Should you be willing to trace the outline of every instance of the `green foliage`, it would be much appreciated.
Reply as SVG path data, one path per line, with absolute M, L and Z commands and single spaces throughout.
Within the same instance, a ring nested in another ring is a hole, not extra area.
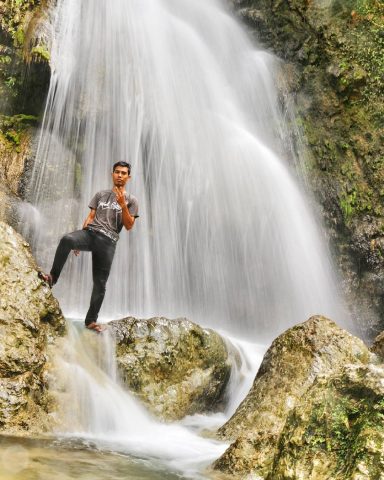
M 384 400 L 370 394 L 363 389 L 350 391 L 338 388 L 336 384 L 334 388 L 328 388 L 318 399 L 318 403 L 313 406 L 309 423 L 303 435 L 303 440 L 315 456 L 317 451 L 323 451 L 335 458 L 336 466 L 341 478 L 350 478 L 360 457 L 364 457 L 368 441 L 370 445 L 378 443 L 376 448 L 380 449 L 380 436 L 373 432 L 383 430 L 384 408 Z
M 25 38 L 25 34 L 24 30 L 22 26 L 21 26 L 15 31 L 14 36 L 14 38 L 15 46 L 19 46 L 22 47 L 24 44 Z
M 50 58 L 50 55 L 45 45 L 39 45 L 32 48 L 31 53 L 32 55 L 44 60 L 48 62 L 49 62 Z
M 0 64 L 10 65 L 8 64 L 10 64 L 12 60 L 10 56 L 8 55 L 0 55 Z
M 340 206 L 343 213 L 344 218 L 347 224 L 350 221 L 353 215 L 356 204 L 356 191 L 355 191 L 350 194 L 346 194 L 346 193 L 341 197 L 340 202 Z
M 0 6 L 0 28 L 9 35 L 12 39 L 15 47 L 22 47 L 25 39 L 25 20 L 28 13 L 33 11 L 41 2 L 38 0 L 4 0 Z
M 47 66 L 49 59 L 48 49 L 43 44 L 36 45 L 34 33 L 45 14 L 46 0 L 2 0 L 0 4 L 0 114 L 11 116 L 17 113 L 29 113 L 38 114 L 41 110 L 49 83 L 49 70 Z M 12 135 L 5 137 L 14 143 L 18 141 L 18 136 Z
M 18 132 L 14 130 L 7 130 L 5 134 L 5 138 L 12 142 L 17 146 L 21 145 L 20 144 L 20 132 Z
M 19 114 L 14 116 L 8 116 L 0 115 L 0 133 L 3 138 L 9 142 L 10 146 L 17 147 L 19 146 L 21 141 L 22 135 L 25 130 L 32 125 L 35 125 L 38 119 L 37 117 L 30 115 Z
M 4 83 L 11 89 L 16 85 L 17 81 L 16 77 L 12 76 L 11 76 L 7 78 Z

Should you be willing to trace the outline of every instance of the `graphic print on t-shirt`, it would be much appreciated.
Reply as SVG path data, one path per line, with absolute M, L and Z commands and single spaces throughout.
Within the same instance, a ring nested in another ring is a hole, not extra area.
M 103 210 L 106 209 L 113 209 L 118 211 L 122 210 L 121 209 L 120 205 L 116 202 L 111 202 L 113 203 L 107 202 L 99 202 L 98 207 L 102 208 Z

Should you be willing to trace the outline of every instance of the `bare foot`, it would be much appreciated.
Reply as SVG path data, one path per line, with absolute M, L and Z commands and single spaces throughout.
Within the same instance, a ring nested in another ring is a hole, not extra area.
M 100 333 L 107 329 L 106 328 L 106 327 L 95 322 L 89 323 L 91 324 L 86 325 L 86 328 L 95 331 L 96 333 Z
M 40 271 L 38 273 L 38 277 L 49 285 L 50 288 L 52 288 L 55 283 L 56 283 L 53 278 L 51 274 L 46 274 Z

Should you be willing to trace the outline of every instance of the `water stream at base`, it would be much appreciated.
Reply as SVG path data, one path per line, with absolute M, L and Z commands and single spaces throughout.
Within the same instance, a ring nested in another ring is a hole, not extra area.
M 170 472 L 168 468 L 163 467 L 154 461 L 141 459 L 128 454 L 119 453 L 108 449 L 100 450 L 93 442 L 77 439 L 30 439 L 15 437 L 8 437 L 0 436 L 0 480 L 106 480 L 180 480 L 188 478 L 181 474 Z
M 230 417 L 251 386 L 256 370 L 264 352 L 264 347 L 227 337 L 227 341 L 233 343 L 230 350 L 234 356 L 234 346 L 240 356 L 241 362 L 230 357 L 233 368 L 230 382 L 227 388 L 228 403 L 224 412 L 213 414 L 200 414 L 187 417 L 181 421 L 171 424 L 161 423 L 149 414 L 119 381 L 115 353 L 115 343 L 108 330 L 99 336 L 85 330 L 81 321 L 69 321 L 68 326 L 68 335 L 55 346 L 55 353 L 52 357 L 54 366 L 50 374 L 50 390 L 57 402 L 55 421 L 57 425 L 53 436 L 35 439 L 0 437 L 0 480 L 49 480 L 53 477 L 58 480 L 103 480 L 107 478 L 114 480 L 158 480 L 191 479 L 196 480 L 208 478 L 206 468 L 225 451 L 228 445 L 206 437 L 206 432 L 213 432 Z
M 146 410 L 119 381 L 115 353 L 115 343 L 108 330 L 99 336 L 85 330 L 81 321 L 68 321 L 68 335 L 54 347 L 53 366 L 50 372 L 50 392 L 56 398 L 57 406 L 54 416 L 57 426 L 50 436 L 34 439 L 0 436 L 0 480 L 104 480 L 108 478 L 112 480 L 200 480 L 211 478 L 206 470 L 227 448 L 228 444 L 207 437 L 207 432 L 213 432 L 230 417 L 251 386 L 256 370 L 264 352 L 264 347 L 227 337 L 232 346 L 229 350 L 234 355 L 234 346 L 242 361 L 230 357 L 233 368 L 227 391 L 228 403 L 224 412 L 213 414 L 200 414 L 187 417 L 180 421 L 172 424 L 161 423 L 149 414 Z

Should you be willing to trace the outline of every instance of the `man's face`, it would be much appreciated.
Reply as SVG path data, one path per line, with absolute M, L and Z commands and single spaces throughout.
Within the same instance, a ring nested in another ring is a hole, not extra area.
M 127 182 L 130 178 L 130 177 L 128 173 L 128 167 L 117 166 L 113 172 L 112 175 L 113 184 L 117 187 L 124 187 Z

